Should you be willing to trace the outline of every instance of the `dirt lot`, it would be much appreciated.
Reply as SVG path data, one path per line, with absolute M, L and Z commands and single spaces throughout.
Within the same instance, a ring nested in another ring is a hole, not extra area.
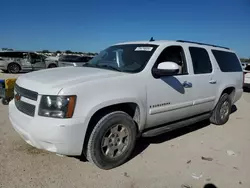
M 20 188 L 41 187 L 63 187 L 67 188 L 76 187 L 83 188 L 88 187 L 93 188 L 97 187 L 118 188 L 156 187 L 163 188 L 185 188 L 189 187 L 196 188 L 202 188 L 209 184 L 213 184 L 218 188 L 235 188 L 239 187 L 250 188 L 250 151 L 249 147 L 250 143 L 250 93 L 244 93 L 243 97 L 236 105 L 237 109 L 231 116 L 229 122 L 225 125 L 220 127 L 203 123 L 199 124 L 154 138 L 139 140 L 134 156 L 129 162 L 115 169 L 108 171 L 100 170 L 88 162 L 84 162 L 72 157 L 63 157 L 33 148 L 24 142 L 12 128 L 8 118 L 8 106 L 0 105 L 0 187 L 9 188 L 16 187 Z M 0 72 L 0 78 L 7 77 Z M 9 77 L 14 77 L 11 75 L 6 75 Z

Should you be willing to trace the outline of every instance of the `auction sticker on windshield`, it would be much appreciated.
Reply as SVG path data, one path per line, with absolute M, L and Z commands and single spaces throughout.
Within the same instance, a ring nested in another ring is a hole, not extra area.
M 134 50 L 137 51 L 152 51 L 153 47 L 138 47 Z

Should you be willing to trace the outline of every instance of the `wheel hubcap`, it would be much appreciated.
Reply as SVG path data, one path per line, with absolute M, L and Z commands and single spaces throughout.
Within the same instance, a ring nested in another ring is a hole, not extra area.
M 14 65 L 11 65 L 10 68 L 11 72 L 14 73 L 18 72 L 19 70 L 18 66 Z
M 225 116 L 226 118 L 229 113 L 229 109 L 230 107 L 228 101 L 225 101 L 222 105 L 220 111 L 220 115 L 222 120 L 223 118 L 224 120 Z
M 102 140 L 102 144 L 101 146 L 103 154 L 107 157 L 112 159 L 117 157 L 124 153 L 124 152 L 128 146 L 129 142 L 129 138 L 128 129 L 124 126 L 122 124 L 118 124 L 109 129 L 105 134 Z

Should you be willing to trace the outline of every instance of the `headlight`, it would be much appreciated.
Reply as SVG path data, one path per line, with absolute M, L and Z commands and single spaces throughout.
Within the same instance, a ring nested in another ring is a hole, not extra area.
M 42 96 L 40 104 L 39 109 L 38 115 L 42 116 L 58 118 L 70 118 L 73 116 L 76 100 L 76 96 Z

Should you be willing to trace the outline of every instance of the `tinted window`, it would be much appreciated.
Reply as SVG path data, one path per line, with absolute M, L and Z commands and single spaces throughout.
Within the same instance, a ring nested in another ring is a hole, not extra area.
M 59 59 L 59 61 L 68 62 L 74 62 L 79 61 L 77 60 L 81 57 L 80 56 L 68 55 L 64 55 L 66 56 L 61 56 Z
M 203 48 L 193 47 L 189 47 L 189 49 L 191 56 L 193 65 L 194 73 L 196 74 L 200 74 L 211 73 L 212 71 L 212 67 L 210 59 L 207 51 Z
M 74 62 L 88 62 L 90 59 L 87 57 L 80 57 L 76 58 L 76 61 Z
M 0 55 L 1 57 L 16 58 L 23 58 L 23 53 L 21 52 L 1 52 Z
M 6 57 L 8 55 L 4 52 L 0 52 L 0 57 Z
M 33 59 L 41 59 L 41 56 L 37 54 L 33 53 L 30 53 L 30 57 Z
M 245 70 L 250 71 L 250 65 L 247 65 L 245 69 Z
M 212 50 L 212 52 L 222 72 L 241 72 L 242 70 L 242 68 L 240 62 L 235 54 L 235 53 L 223 51 L 216 50 Z

